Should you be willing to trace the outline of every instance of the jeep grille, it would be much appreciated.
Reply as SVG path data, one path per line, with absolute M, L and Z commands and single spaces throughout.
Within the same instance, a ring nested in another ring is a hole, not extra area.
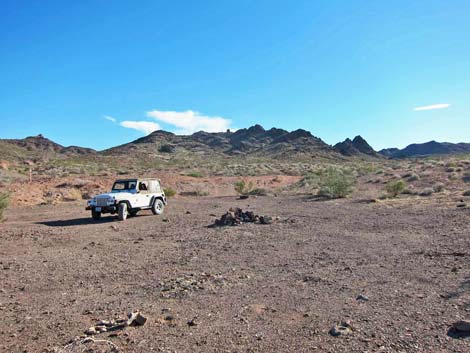
M 96 199 L 96 202 L 97 206 L 103 207 L 101 206 L 107 206 L 108 204 L 109 198 L 107 197 L 100 197 Z

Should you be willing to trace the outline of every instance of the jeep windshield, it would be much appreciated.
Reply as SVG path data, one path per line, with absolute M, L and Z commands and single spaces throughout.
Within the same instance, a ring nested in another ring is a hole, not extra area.
M 112 188 L 112 192 L 124 192 L 135 191 L 136 189 L 137 180 L 119 180 L 115 182 Z

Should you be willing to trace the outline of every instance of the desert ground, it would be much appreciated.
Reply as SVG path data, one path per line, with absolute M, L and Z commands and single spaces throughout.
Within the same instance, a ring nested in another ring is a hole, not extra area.
M 12 206 L 6 212 L 6 221 L 0 225 L 0 352 L 9 352 L 391 352 L 470 352 L 470 338 L 451 331 L 452 323 L 470 317 L 470 208 L 457 206 L 446 198 L 428 198 L 372 200 L 355 197 L 321 202 L 302 195 L 272 195 L 241 200 L 234 196 L 179 197 L 171 199 L 163 216 L 155 216 L 146 211 L 121 223 L 113 215 L 94 222 L 84 208 L 84 201 L 28 206 Z M 279 218 L 267 225 L 250 223 L 226 227 L 208 227 L 232 206 Z M 96 334 L 87 340 L 83 333 L 99 321 L 121 318 L 137 310 L 147 318 L 145 325 Z M 329 330 L 343 322 L 348 326 L 343 335 L 333 336 Z

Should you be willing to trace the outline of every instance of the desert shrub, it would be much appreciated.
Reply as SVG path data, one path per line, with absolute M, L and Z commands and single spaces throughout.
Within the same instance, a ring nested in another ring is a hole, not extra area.
M 195 172 L 191 172 L 186 175 L 192 177 L 197 178 L 202 178 L 203 176 L 204 175 L 200 172 L 194 171 Z
M 433 188 L 426 188 L 421 191 L 420 191 L 418 195 L 421 196 L 428 196 L 432 195 L 434 191 Z
M 173 189 L 170 187 L 166 188 L 164 188 L 164 192 L 166 196 L 167 197 L 171 197 L 175 196 L 177 192 Z
M 401 194 L 412 195 L 416 195 L 416 190 L 415 192 L 411 186 L 406 188 L 401 192 Z
M 9 201 L 9 197 L 7 194 L 1 193 L 0 196 L 0 222 L 4 221 L 3 220 L 3 214 L 4 210 L 8 207 Z
M 73 188 L 71 189 L 70 189 L 66 198 L 66 199 L 71 201 L 82 200 L 83 198 L 82 194 L 77 188 Z
M 180 195 L 185 196 L 191 196 L 198 197 L 207 196 L 210 194 L 206 191 L 204 191 L 198 188 L 198 189 L 190 191 L 188 191 L 180 192 Z
M 470 196 L 470 190 L 468 190 L 464 192 L 461 194 L 464 196 Z
M 245 180 L 240 180 L 236 182 L 235 181 L 234 187 L 236 192 L 241 195 L 246 195 L 250 194 L 251 191 L 253 191 L 253 184 L 251 181 L 247 183 L 246 184 Z
M 321 197 L 325 197 L 330 199 L 337 198 L 343 198 L 349 195 L 353 191 L 353 187 L 355 182 L 354 177 L 349 169 L 342 169 L 335 167 L 330 167 L 325 169 L 320 176 L 319 185 L 319 190 L 317 195 Z
M 436 192 L 440 192 L 444 190 L 444 184 L 442 183 L 436 183 L 433 187 L 433 191 Z
M 397 196 L 404 191 L 406 187 L 406 183 L 402 180 L 396 180 L 394 181 L 390 181 L 390 182 L 386 184 L 385 189 L 389 196 L 395 197 Z
M 255 188 L 249 192 L 249 195 L 262 196 L 267 196 L 268 193 L 266 189 L 262 188 Z
M 411 174 L 407 179 L 408 182 L 411 182 L 416 181 L 420 179 L 419 175 L 415 174 Z
M 304 187 L 312 189 L 318 187 L 319 180 L 320 178 L 318 172 L 318 171 L 314 172 L 311 172 L 307 174 L 298 182 L 298 186 L 300 187 Z
M 447 169 L 446 167 L 446 172 L 449 173 L 451 173 L 455 171 L 455 168 L 453 167 L 448 167 Z

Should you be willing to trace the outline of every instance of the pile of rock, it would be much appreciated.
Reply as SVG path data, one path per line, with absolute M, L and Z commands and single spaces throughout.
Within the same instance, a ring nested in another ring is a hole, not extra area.
M 214 223 L 215 226 L 234 226 L 246 223 L 271 224 L 273 220 L 271 216 L 263 216 L 257 215 L 251 211 L 244 211 L 240 208 L 230 208 L 228 212 L 221 216 L 220 219 L 216 219 Z

